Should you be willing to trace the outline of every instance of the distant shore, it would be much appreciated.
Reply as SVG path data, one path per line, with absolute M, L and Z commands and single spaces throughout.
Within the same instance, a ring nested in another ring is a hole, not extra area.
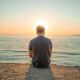
M 19 35 L 15 34 L 17 35 L 13 34 L 0 34 L 0 36 L 26 36 L 30 37 L 31 36 L 32 37 L 36 35 L 25 35 L 21 34 L 23 35 Z M 80 36 L 80 35 L 46 35 L 49 36 Z
M 30 66 L 30 64 L 28 64 L 22 63 L 24 64 L 20 63 L 0 63 L 0 80 L 25 80 L 25 75 L 28 71 Z M 52 63 L 50 67 L 53 74 L 56 80 L 80 80 L 80 66 L 64 66 L 53 64 Z

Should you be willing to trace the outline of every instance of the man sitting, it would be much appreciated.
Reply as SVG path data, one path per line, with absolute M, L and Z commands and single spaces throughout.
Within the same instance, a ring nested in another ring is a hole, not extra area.
M 29 46 L 29 55 L 32 59 L 32 62 L 33 66 L 41 68 L 45 68 L 49 67 L 51 54 L 52 50 L 52 44 L 51 40 L 47 38 L 44 36 L 45 32 L 45 28 L 43 26 L 39 25 L 38 27 L 37 25 L 36 32 L 38 36 L 30 41 Z

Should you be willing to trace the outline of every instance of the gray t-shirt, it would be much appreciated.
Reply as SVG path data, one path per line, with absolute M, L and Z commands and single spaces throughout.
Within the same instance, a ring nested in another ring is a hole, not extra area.
M 35 38 L 30 41 L 29 46 L 29 50 L 32 51 L 33 51 L 33 55 L 32 60 L 34 63 L 43 64 L 41 65 L 45 64 L 45 65 L 50 63 L 50 56 L 51 54 L 50 49 L 52 49 L 52 44 L 51 40 L 43 36 L 39 36 Z

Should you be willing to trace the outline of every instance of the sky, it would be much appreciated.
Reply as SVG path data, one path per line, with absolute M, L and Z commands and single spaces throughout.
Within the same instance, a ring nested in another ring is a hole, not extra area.
M 80 0 L 0 0 L 0 34 L 17 35 L 34 35 L 35 33 L 35 29 L 33 28 L 37 21 L 38 22 L 40 20 L 45 21 L 45 25 L 47 25 L 48 26 L 46 30 L 46 34 L 49 35 L 80 35 Z

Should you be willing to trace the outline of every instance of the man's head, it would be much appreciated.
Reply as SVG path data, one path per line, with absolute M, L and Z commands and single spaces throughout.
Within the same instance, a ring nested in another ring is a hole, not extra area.
M 39 25 L 38 25 L 36 29 L 37 36 L 38 35 L 44 35 L 45 33 L 45 28 L 43 26 Z

